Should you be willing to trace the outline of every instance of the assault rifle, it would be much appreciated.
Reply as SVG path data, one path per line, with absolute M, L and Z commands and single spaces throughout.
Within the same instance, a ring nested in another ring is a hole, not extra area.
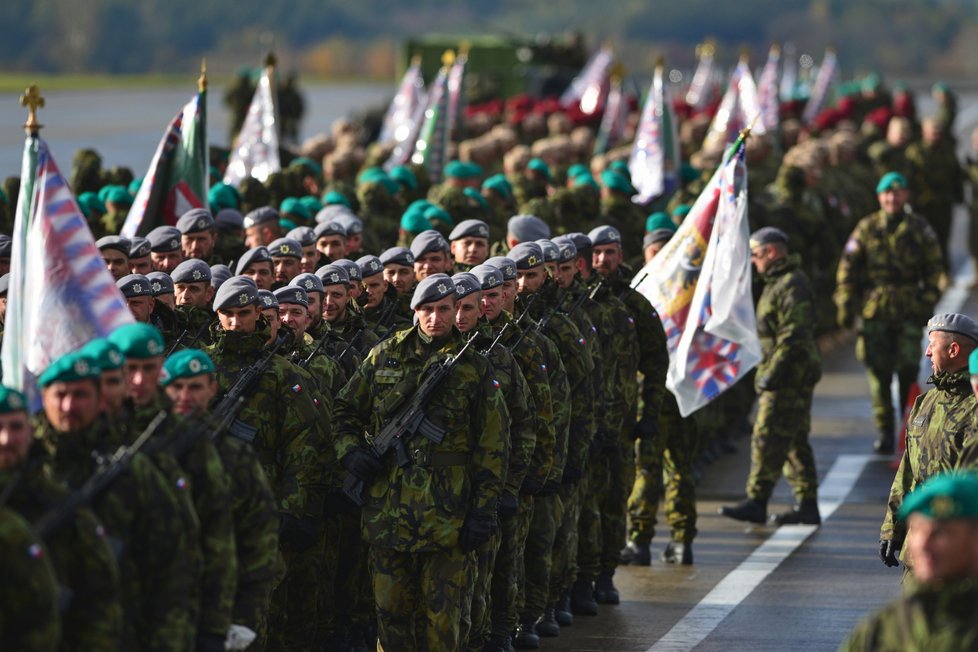
M 189 334 L 189 329 L 184 329 L 184 330 L 166 353 L 165 357 L 167 357 L 176 351 L 182 344 L 186 348 L 192 348 L 200 338 L 210 327 L 210 322 L 204 322 L 188 344 L 183 344 L 183 340 Z
M 394 449 L 398 466 L 407 467 L 411 461 L 407 452 L 406 443 L 417 433 L 436 444 L 441 443 L 447 433 L 444 429 L 428 420 L 424 411 L 425 405 L 476 339 L 476 334 L 469 338 L 457 354 L 431 366 L 428 373 L 415 392 L 388 421 L 370 444 L 369 449 L 377 459 L 383 459 L 389 450 Z M 344 481 L 343 492 L 354 503 L 359 506 L 363 505 L 364 481 L 349 473 Z

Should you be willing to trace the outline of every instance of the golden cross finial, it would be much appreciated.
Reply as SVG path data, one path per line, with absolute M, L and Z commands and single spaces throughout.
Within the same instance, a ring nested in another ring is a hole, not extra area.
M 207 78 L 207 69 L 206 58 L 202 58 L 201 65 L 200 75 L 198 79 L 198 88 L 199 92 L 205 92 L 207 88 L 208 83 Z
M 20 97 L 20 104 L 28 109 L 29 113 L 28 119 L 24 126 L 29 135 L 36 135 L 42 126 L 37 119 L 37 109 L 45 107 L 45 100 L 40 94 L 38 87 L 35 85 L 31 85 L 25 90 L 25 94 Z

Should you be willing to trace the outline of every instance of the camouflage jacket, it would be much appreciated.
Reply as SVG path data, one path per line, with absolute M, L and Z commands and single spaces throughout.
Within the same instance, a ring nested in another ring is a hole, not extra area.
M 400 468 L 392 451 L 382 461 L 385 471 L 366 489 L 362 515 L 365 539 L 371 544 L 407 553 L 449 549 L 457 546 L 459 531 L 469 510 L 493 515 L 506 478 L 509 448 L 508 413 L 489 361 L 470 349 L 425 406 L 427 418 L 447 432 L 439 445 L 417 434 L 408 443 L 412 464 Z M 423 335 L 417 326 L 397 334 L 373 349 L 337 399 L 337 457 L 341 460 L 351 449 L 365 444 L 364 432 L 375 436 L 393 412 L 412 395 L 428 367 L 461 349 L 462 339 L 456 330 L 440 345 Z
M 935 233 L 926 220 L 916 214 L 890 216 L 881 210 L 864 218 L 859 222 L 846 243 L 837 271 L 837 287 L 833 298 L 841 315 L 901 323 L 906 322 L 922 325 L 930 318 L 940 294 L 938 282 L 943 269 L 941 254 Z
M 291 351 L 284 351 L 283 356 L 293 364 L 305 370 L 313 380 L 330 413 L 332 412 L 333 401 L 348 379 L 349 374 L 329 355 L 327 345 L 322 346 L 315 350 L 319 342 L 317 338 L 307 332 L 303 336 L 302 341 L 293 347 Z
M 935 474 L 955 468 L 963 448 L 975 438 L 975 415 L 978 404 L 971 387 L 968 368 L 954 372 L 941 372 L 927 380 L 936 387 L 917 398 L 908 418 L 906 448 L 892 484 L 880 538 L 903 543 L 906 535 L 906 525 L 897 519 L 896 514 L 905 496 L 920 484 Z
M 385 339 L 397 331 L 411 326 L 412 322 L 402 314 L 395 289 L 391 286 L 378 307 L 363 309 L 363 316 L 367 325 L 380 341 Z
M 48 553 L 27 522 L 14 511 L 2 507 L 0 511 L 0 562 L 3 578 L 0 588 L 0 649 L 28 652 L 53 652 L 59 649 L 61 628 L 58 607 L 59 594 L 57 582 Z
M 756 307 L 757 329 L 763 356 L 756 373 L 756 382 L 763 389 L 774 389 L 784 387 L 800 388 L 813 386 L 821 374 L 820 354 L 815 339 L 814 330 L 816 323 L 814 296 L 808 277 L 800 269 L 800 258 L 796 253 L 790 255 L 772 264 L 763 276 L 764 288 Z
M 939 650 L 943 652 L 971 652 L 978 648 L 978 582 L 974 578 L 941 584 L 920 585 L 910 593 L 891 603 L 862 621 L 840 648 L 840 652 L 907 651 Z
M 635 320 L 626 306 L 616 295 L 606 282 L 595 292 L 594 301 L 605 312 L 604 327 L 599 326 L 599 334 L 604 333 L 601 338 L 602 344 L 606 346 L 606 382 L 610 388 L 606 397 L 606 409 L 610 412 L 608 425 L 617 433 L 630 432 L 635 419 L 637 404 L 637 377 L 639 357 L 634 354 L 640 348 Z M 585 285 L 582 280 L 576 280 L 574 288 L 580 287 L 592 291 L 593 285 Z M 600 277 L 594 276 L 591 280 L 596 284 Z
M 72 650 L 113 651 L 118 649 L 122 625 L 122 605 L 120 601 L 119 573 L 113 552 L 106 539 L 104 530 L 90 509 L 81 508 L 68 517 L 64 525 L 49 535 L 45 542 L 60 591 L 59 608 L 62 626 L 61 649 Z M 32 455 L 14 474 L 0 472 L 0 493 L 10 491 L 7 506 L 17 512 L 30 523 L 35 523 L 52 509 L 57 509 L 69 493 L 47 476 L 37 455 Z
M 193 617 L 196 606 L 188 597 L 194 595 L 199 579 L 198 569 L 187 561 L 193 558 L 196 542 L 187 531 L 183 508 L 168 482 L 147 456 L 137 452 L 128 470 L 90 505 L 103 526 L 116 555 L 119 571 L 123 611 L 123 633 L 120 649 L 161 650 L 184 650 L 194 626 Z M 50 452 L 49 466 L 52 477 L 74 490 L 83 485 L 97 469 L 93 450 L 105 455 L 113 453 L 123 442 L 120 434 L 100 421 L 81 431 L 64 433 L 55 431 L 42 418 L 39 422 L 38 435 Z
M 912 181 L 913 201 L 916 207 L 925 213 L 931 205 L 949 206 L 963 200 L 963 188 L 965 176 L 957 157 L 954 145 L 948 142 L 939 142 L 934 145 L 927 145 L 921 140 L 907 146 L 906 157 L 914 164 L 916 173 Z
M 609 225 L 618 229 L 622 237 L 621 243 L 626 257 L 633 256 L 641 253 L 646 218 L 640 208 L 627 197 L 617 194 L 613 196 L 601 199 L 601 223 Z
M 203 348 L 211 343 L 211 326 L 217 321 L 215 313 L 209 310 L 188 305 L 181 305 L 176 308 L 176 314 L 179 320 L 181 330 L 177 334 L 175 339 L 171 346 L 179 340 L 181 345 L 177 348 Z
M 329 425 L 322 423 L 316 388 L 309 385 L 306 377 L 284 358 L 277 356 L 252 392 L 237 419 L 248 427 L 240 436 L 252 445 L 273 489 L 279 511 L 298 518 L 309 517 L 319 519 L 322 502 L 309 492 L 321 482 L 321 461 Z M 218 382 L 223 389 L 229 388 L 244 369 L 262 357 L 268 336 L 268 325 L 261 319 L 259 330 L 253 333 L 228 332 L 218 328 L 214 333 L 215 343 L 206 350 L 215 363 Z

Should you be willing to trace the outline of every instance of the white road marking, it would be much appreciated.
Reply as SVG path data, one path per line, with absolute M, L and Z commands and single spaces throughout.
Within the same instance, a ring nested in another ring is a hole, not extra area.
M 780 527 L 735 569 L 725 577 L 694 607 L 646 652 L 686 652 L 696 647 L 769 575 L 811 535 L 817 530 L 817 526 L 794 525 Z M 872 455 L 840 455 L 821 484 L 819 490 L 819 507 L 824 527 L 827 520 L 842 505 L 869 461 L 876 458 Z

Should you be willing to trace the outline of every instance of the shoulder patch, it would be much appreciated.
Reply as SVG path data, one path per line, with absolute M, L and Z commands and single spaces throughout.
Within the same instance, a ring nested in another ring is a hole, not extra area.
M 297 383 L 291 387 L 291 391 L 295 394 L 300 394 L 303 390 L 301 384 Z
M 860 249 L 860 244 L 858 240 L 854 237 L 850 237 L 847 241 L 843 250 L 847 253 L 857 253 Z

